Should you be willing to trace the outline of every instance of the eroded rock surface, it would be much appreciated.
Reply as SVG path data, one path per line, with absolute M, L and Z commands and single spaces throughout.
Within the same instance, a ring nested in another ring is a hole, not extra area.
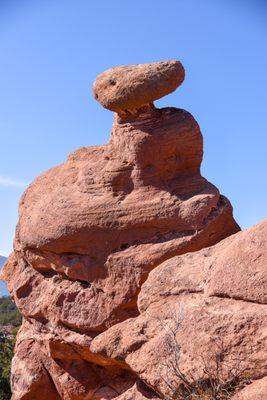
M 241 391 L 234 396 L 233 400 L 265 400 L 267 397 L 267 378 L 266 376 L 263 378 L 255 381 L 241 390 Z
M 182 64 L 178 61 L 172 60 L 170 61 L 164 61 L 145 64 L 139 64 L 116 67 L 110 69 L 104 72 L 97 77 L 94 83 L 94 93 L 95 99 L 99 101 L 103 107 L 116 112 L 132 111 L 152 102 L 172 92 L 183 82 L 185 73 Z
M 44 173 L 31 184 L 21 199 L 13 254 L 9 257 L 2 274 L 17 305 L 25 319 L 18 336 L 12 371 L 13 400 L 49 398 L 99 400 L 155 399 L 165 395 L 166 389 L 158 369 L 162 367 L 164 334 L 174 319 L 171 311 L 184 307 L 184 315 L 178 339 L 183 353 L 181 365 L 186 373 L 202 374 L 198 351 L 206 348 L 212 339 L 215 344 L 218 336 L 225 337 L 229 357 L 242 349 L 247 352 L 251 345 L 254 349 L 251 356 L 261 362 L 264 352 L 263 348 L 266 294 L 263 265 L 267 253 L 258 254 L 258 240 L 262 240 L 264 250 L 264 224 L 255 229 L 255 234 L 244 232 L 223 241 L 228 236 L 235 234 L 240 229 L 233 218 L 231 204 L 214 186 L 201 176 L 200 169 L 203 152 L 202 136 L 198 124 L 188 112 L 174 108 L 156 109 L 150 102 L 159 97 L 148 99 L 145 94 L 153 86 L 160 97 L 175 89 L 183 79 L 182 66 L 175 61 L 148 65 L 110 70 L 117 73 L 115 80 L 129 89 L 122 101 L 118 91 L 113 96 L 104 88 L 110 72 L 96 80 L 95 91 L 110 99 L 129 103 L 126 110 L 117 107 L 110 140 L 107 145 L 96 147 L 84 147 L 71 154 L 63 164 Z M 265 375 L 264 366 L 260 365 L 253 373 L 252 380 Z M 251 371 L 253 362 L 249 358 L 246 368 Z M 38 393 L 39 387 L 45 387 L 46 392 Z
M 216 245 L 199 251 L 171 258 L 153 270 L 142 287 L 138 297 L 140 316 L 115 325 L 95 338 L 90 349 L 104 357 L 124 360 L 126 366 L 131 368 L 146 384 L 167 397 L 170 393 L 165 381 L 172 382 L 173 388 L 180 383 L 175 377 L 175 372 L 172 367 L 172 363 L 179 368 L 192 384 L 197 381 L 203 381 L 216 372 L 216 362 L 220 356 L 220 379 L 224 380 L 240 376 L 240 383 L 261 378 L 267 375 L 266 359 L 267 355 L 267 316 L 266 303 L 267 281 L 266 276 L 267 254 L 267 221 L 248 230 L 241 232 L 222 241 Z M 171 337 L 171 354 L 166 346 Z M 175 361 L 175 350 L 180 354 Z M 262 385 L 266 389 L 266 379 Z M 244 392 L 249 391 L 249 385 Z

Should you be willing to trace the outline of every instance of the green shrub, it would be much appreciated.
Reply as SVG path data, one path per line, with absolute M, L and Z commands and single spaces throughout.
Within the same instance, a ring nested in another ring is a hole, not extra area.
M 15 343 L 15 338 L 16 330 L 10 337 L 0 332 L 0 400 L 9 400 L 11 396 L 10 381 L 10 377 L 11 363 L 13 355 L 13 351 Z
M 22 319 L 20 314 L 15 305 L 12 301 L 10 297 L 0 297 L 0 325 L 2 328 L 0 326 L 0 400 L 9 400 L 11 397 L 10 380 L 11 362 L 12 360 L 16 334 L 20 325 L 21 325 Z

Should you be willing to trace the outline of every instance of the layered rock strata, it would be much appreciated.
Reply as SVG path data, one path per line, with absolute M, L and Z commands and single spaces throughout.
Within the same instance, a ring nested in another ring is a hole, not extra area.
M 176 89 L 184 78 L 184 69 L 178 61 L 165 62 L 114 68 L 98 76 L 94 85 L 95 96 L 103 106 L 116 112 L 110 140 L 106 146 L 80 148 L 70 155 L 65 163 L 42 174 L 28 187 L 21 200 L 13 254 L 9 258 L 1 275 L 7 282 L 12 296 L 24 318 L 18 337 L 12 367 L 12 380 L 13 400 L 42 399 L 90 400 L 129 399 L 156 399 L 167 395 L 167 388 L 157 369 L 165 355 L 154 351 L 158 348 L 165 348 L 161 344 L 172 317 L 168 311 L 184 308 L 183 328 L 179 329 L 179 345 L 186 356 L 181 360 L 183 370 L 191 376 L 193 372 L 203 378 L 196 350 L 203 348 L 220 333 L 226 337 L 228 353 L 232 355 L 232 349 L 248 348 L 248 333 L 254 337 L 249 343 L 255 347 L 257 359 L 261 360 L 264 325 L 264 283 L 262 269 L 254 275 L 253 265 L 261 265 L 266 255 L 257 254 L 255 264 L 247 257 L 242 258 L 239 249 L 239 242 L 250 236 L 246 233 L 240 233 L 213 247 L 202 250 L 239 231 L 229 201 L 219 193 L 218 189 L 201 176 L 200 169 L 203 152 L 202 136 L 198 124 L 188 112 L 175 108 L 157 109 L 152 102 Z M 251 379 L 264 376 L 264 369 L 261 365 Z M 259 250 L 256 243 L 250 246 L 252 253 Z M 232 261 L 228 263 L 227 256 L 230 245 Z M 251 371 L 252 360 L 247 369 Z M 265 228 L 260 226 L 260 235 Z

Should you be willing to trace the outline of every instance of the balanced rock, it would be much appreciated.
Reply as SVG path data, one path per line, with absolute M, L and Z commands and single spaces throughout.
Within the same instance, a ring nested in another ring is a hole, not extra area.
M 94 83 L 94 93 L 95 99 L 99 101 L 105 108 L 118 113 L 137 109 L 158 99 L 174 91 L 184 80 L 184 69 L 182 65 L 179 61 L 163 61 L 153 63 L 122 66 L 109 69 L 97 77 Z
M 165 394 L 164 380 L 160 383 L 156 366 L 164 365 L 154 359 L 153 349 L 160 349 L 163 336 L 162 323 L 168 319 L 169 323 L 175 320 L 168 312 L 184 302 L 188 310 L 183 320 L 186 327 L 181 332 L 181 346 L 186 356 L 182 364 L 185 371 L 204 368 L 193 358 L 199 342 L 204 347 L 217 332 L 225 333 L 230 354 L 234 348 L 248 350 L 250 342 L 257 350 L 255 357 L 261 360 L 265 300 L 262 268 L 253 275 L 265 256 L 255 255 L 256 263 L 244 253 L 238 239 L 247 237 L 253 251 L 256 236 L 238 234 L 208 250 L 206 256 L 203 249 L 214 245 L 241 230 L 233 218 L 231 204 L 214 186 L 201 176 L 200 169 L 203 153 L 203 140 L 198 124 L 188 112 L 175 108 L 156 109 L 149 103 L 175 89 L 183 80 L 184 73 L 180 62 L 167 62 L 116 68 L 105 73 L 95 81 L 94 91 L 102 105 L 116 112 L 110 140 L 106 145 L 80 148 L 69 156 L 65 162 L 39 176 L 28 188 L 21 199 L 13 253 L 5 265 L 2 276 L 7 281 L 10 292 L 24 318 L 23 325 L 19 333 L 12 368 L 12 400 L 41 399 L 45 396 L 67 400 L 156 399 Z M 229 342 L 235 329 L 241 332 L 235 345 Z M 265 375 L 263 366 L 256 370 L 251 379 Z M 227 264 L 227 248 L 231 248 L 232 262 Z M 241 252 L 245 258 L 236 268 L 235 260 L 240 260 Z M 218 249 L 224 253 L 220 258 Z

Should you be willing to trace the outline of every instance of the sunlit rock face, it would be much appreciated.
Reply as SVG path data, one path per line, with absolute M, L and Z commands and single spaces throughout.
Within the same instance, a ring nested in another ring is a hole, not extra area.
M 102 106 L 110 110 L 118 113 L 126 111 L 132 112 L 134 110 L 139 109 L 145 105 L 150 103 L 172 92 L 183 82 L 185 74 L 184 68 L 180 62 L 175 60 L 171 60 L 145 64 L 139 64 L 115 67 L 108 70 L 99 75 L 96 79 L 93 86 L 94 96 L 96 100 L 100 102 Z
M 209 341 L 220 332 L 226 339 L 228 352 L 257 344 L 257 357 L 263 354 L 262 344 L 265 320 L 263 308 L 265 303 L 263 269 L 266 252 L 259 255 L 258 234 L 262 241 L 266 232 L 263 224 L 255 229 L 251 239 L 250 233 L 236 233 L 240 230 L 232 215 L 232 208 L 228 200 L 219 193 L 218 189 L 201 176 L 200 169 L 203 152 L 202 136 L 198 124 L 188 112 L 175 108 L 156 109 L 152 101 L 174 90 L 184 80 L 184 69 L 178 61 L 168 61 L 159 63 L 113 68 L 98 77 L 94 85 L 95 96 L 104 107 L 116 111 L 110 140 L 105 146 L 81 148 L 71 154 L 63 164 L 51 169 L 40 176 L 31 184 L 21 199 L 13 254 L 9 257 L 2 274 L 17 305 L 24 317 L 23 325 L 19 333 L 12 368 L 13 400 L 39 399 L 96 400 L 157 399 L 167 395 L 167 388 L 157 368 L 164 364 L 164 335 L 169 322 L 174 318 L 169 311 L 181 307 L 185 309 L 179 335 L 181 350 L 186 354 L 181 361 L 184 370 L 191 374 L 192 370 L 202 378 L 203 369 L 197 357 L 196 348 L 205 350 Z M 263 366 L 255 371 L 253 378 L 265 375 Z M 244 256 L 244 246 L 254 258 Z M 255 264 L 259 270 L 253 279 Z

